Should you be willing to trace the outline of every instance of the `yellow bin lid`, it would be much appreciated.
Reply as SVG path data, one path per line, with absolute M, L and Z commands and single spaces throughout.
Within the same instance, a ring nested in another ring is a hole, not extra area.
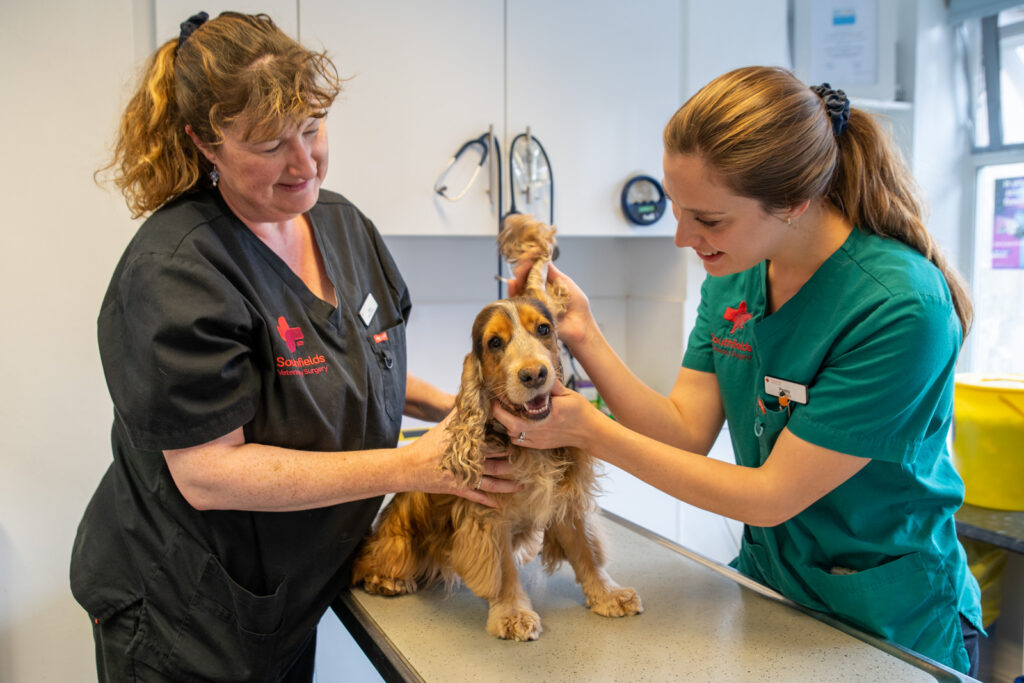
M 955 385 L 976 389 L 1003 392 L 1024 392 L 1024 374 L 1011 373 L 997 374 L 971 373 L 958 373 L 955 377 Z
M 989 374 L 971 373 L 957 375 L 954 402 L 954 423 L 952 447 L 953 461 L 965 484 L 965 502 L 973 505 L 1002 510 L 1024 510 L 1024 459 L 1022 449 L 1024 442 L 1024 374 Z

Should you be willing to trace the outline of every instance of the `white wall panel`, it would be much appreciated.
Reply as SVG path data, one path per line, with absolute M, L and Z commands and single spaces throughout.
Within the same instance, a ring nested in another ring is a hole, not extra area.
M 684 54 L 685 72 L 684 99 L 688 98 L 712 79 L 735 68 L 752 65 L 767 65 L 791 68 L 792 63 L 789 51 L 788 0 L 729 0 L 725 2 L 709 2 L 705 0 L 684 0 L 684 23 L 685 27 Z
M 133 7 L 129 0 L 99 0 L 89 3 L 0 3 L 0 86 L 4 96 L 0 125 L 6 133 L 0 197 L 5 210 L 0 253 L 0 300 L 6 344 L 0 417 L 0 682 L 81 681 L 96 677 L 89 616 L 71 597 L 68 579 L 70 551 L 82 512 L 111 459 L 109 438 L 112 410 L 102 375 L 96 339 L 96 317 L 109 277 L 135 227 L 118 192 L 96 186 L 92 173 L 105 162 L 134 70 Z
M 266 13 L 286 33 L 294 38 L 299 37 L 298 16 L 298 5 L 296 0 L 241 0 L 237 2 L 208 2 L 204 0 L 155 0 L 153 4 L 154 9 L 155 41 L 154 47 L 180 35 L 180 24 L 201 10 L 207 12 L 212 19 L 224 11 L 233 11 L 251 14 Z
M 346 195 L 373 220 L 381 231 L 388 234 L 476 235 L 497 233 L 498 210 L 491 207 L 487 193 L 488 179 L 483 171 L 468 194 L 460 201 L 451 203 L 433 193 L 434 183 L 447 161 L 466 140 L 480 136 L 492 124 L 500 135 L 504 113 L 502 1 L 462 2 L 458 0 L 434 0 L 428 2 L 308 0 L 302 3 L 300 30 L 305 44 L 326 49 L 347 82 L 330 115 L 330 167 L 325 186 Z
M 670 213 L 652 226 L 634 227 L 622 215 L 619 202 L 624 183 L 636 173 L 662 178 L 662 129 L 680 103 L 682 25 L 678 0 L 546 2 L 542 0 L 510 0 L 508 4 L 508 116 L 505 137 L 510 139 L 528 126 L 549 153 L 555 181 L 555 222 L 562 234 L 609 236 L 671 234 L 672 224 Z

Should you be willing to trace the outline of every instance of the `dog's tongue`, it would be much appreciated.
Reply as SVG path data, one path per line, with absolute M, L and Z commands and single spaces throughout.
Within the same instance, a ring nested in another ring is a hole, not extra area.
M 542 410 L 547 406 L 548 396 L 546 395 L 540 395 L 528 401 L 525 405 L 528 410 L 532 412 L 536 412 Z

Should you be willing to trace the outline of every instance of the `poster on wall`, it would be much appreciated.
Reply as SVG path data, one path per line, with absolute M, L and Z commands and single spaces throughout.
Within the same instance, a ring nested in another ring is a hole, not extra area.
M 793 69 L 798 78 L 809 84 L 829 83 L 832 87 L 844 90 L 849 97 L 888 102 L 898 100 L 903 95 L 896 78 L 896 49 L 904 3 L 887 0 L 790 0 L 792 8 L 792 31 Z
M 877 0 L 820 0 L 813 3 L 811 9 L 811 79 L 813 83 L 827 82 L 846 88 L 857 85 L 872 85 L 878 82 L 879 73 L 878 56 L 878 31 Z
M 995 182 L 995 193 L 992 250 L 992 269 L 1024 269 L 1024 177 L 998 178 Z

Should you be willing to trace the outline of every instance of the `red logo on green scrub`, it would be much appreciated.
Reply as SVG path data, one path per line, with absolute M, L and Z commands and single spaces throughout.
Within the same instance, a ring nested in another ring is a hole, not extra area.
M 741 301 L 738 308 L 727 307 L 723 317 L 727 321 L 731 321 L 733 324 L 729 334 L 734 334 L 739 329 L 743 329 L 745 323 L 752 318 L 752 314 L 748 313 L 745 301 Z
M 303 339 L 304 335 L 299 327 L 290 327 L 284 316 L 278 317 L 278 324 L 277 331 L 287 345 L 290 352 L 294 353 L 297 347 L 303 345 Z

